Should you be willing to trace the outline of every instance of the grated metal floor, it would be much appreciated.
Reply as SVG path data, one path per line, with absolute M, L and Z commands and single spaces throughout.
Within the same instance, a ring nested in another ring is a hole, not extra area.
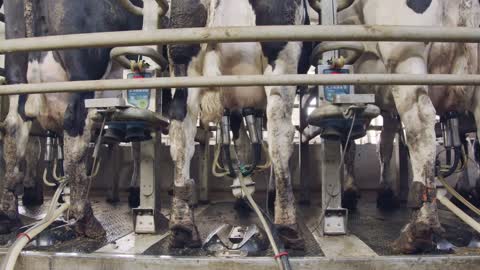
M 349 214 L 349 232 L 360 239 L 378 255 L 393 255 L 390 245 L 397 237 L 401 228 L 405 225 L 410 215 L 409 210 L 405 208 L 390 212 L 383 212 L 378 210 L 374 202 L 368 200 L 372 196 L 364 196 L 357 210 Z M 92 253 L 127 236 L 134 237 L 132 215 L 126 202 L 122 202 L 112 205 L 106 202 L 103 196 L 96 195 L 92 201 L 95 214 L 106 230 L 107 234 L 105 239 L 95 240 L 84 238 L 68 238 L 69 240 L 46 247 L 41 248 L 30 245 L 27 250 L 68 253 L 72 252 L 79 253 Z M 225 222 L 232 224 L 260 224 L 253 212 L 246 216 L 242 215 L 234 209 L 234 203 L 223 200 L 218 200 L 208 205 L 196 207 L 196 222 L 203 241 L 210 231 Z M 310 206 L 299 206 L 299 224 L 306 241 L 306 248 L 305 252 L 289 251 L 291 257 L 314 257 L 325 256 L 318 239 L 318 218 L 321 211 L 317 203 Z M 453 255 L 480 255 L 480 249 L 461 248 L 466 246 L 472 238 L 472 230 L 450 213 L 443 209 L 439 210 L 442 224 L 446 230 L 445 238 L 460 248 Z M 168 227 L 166 223 L 160 229 L 159 236 L 165 234 L 141 250 L 138 254 L 149 255 L 196 256 L 207 256 L 206 252 L 200 249 L 192 249 L 172 250 L 168 249 Z M 22 219 L 26 225 L 42 217 L 47 204 L 43 206 L 28 209 L 21 207 Z M 0 246 L 9 247 L 8 242 L 15 239 L 15 234 L 0 236 Z M 168 218 L 169 213 L 168 204 L 164 203 L 163 214 Z M 270 257 L 273 253 L 270 249 L 258 255 Z M 433 251 L 425 254 L 432 255 L 445 254 Z

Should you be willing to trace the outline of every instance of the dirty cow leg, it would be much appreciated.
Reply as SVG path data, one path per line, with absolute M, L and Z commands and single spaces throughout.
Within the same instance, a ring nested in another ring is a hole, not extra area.
M 199 109 L 199 89 L 176 88 L 171 106 L 170 104 L 169 113 L 171 120 L 169 134 L 171 141 L 170 151 L 174 164 L 174 183 L 170 225 L 172 235 L 170 247 L 174 248 L 195 247 L 200 247 L 201 243 L 195 223 L 191 201 L 194 190 L 194 180 L 190 178 L 190 164 L 194 151 L 194 140 Z M 172 1 L 171 10 L 171 28 L 205 27 L 207 23 L 207 13 L 208 7 L 204 6 L 205 1 L 195 0 L 178 0 Z M 169 45 L 168 50 L 171 73 L 176 77 L 187 76 L 200 76 L 198 59 L 201 49 L 200 45 L 178 45 Z
M 44 200 L 43 195 L 43 182 L 37 171 L 39 163 L 42 157 L 40 156 L 41 150 L 41 142 L 39 138 L 34 139 L 29 141 L 27 145 L 28 150 L 27 150 L 29 154 L 25 156 L 26 167 L 25 172 L 25 178 L 23 183 L 24 189 L 22 198 L 22 202 L 24 206 L 35 206 L 42 205 Z
M 6 133 L 4 139 L 5 178 L 2 194 L 0 214 L 0 234 L 10 233 L 21 225 L 18 212 L 18 196 L 22 188 L 22 182 L 24 178 L 24 172 L 19 169 L 24 161 L 24 159 L 30 131 L 31 127 L 31 121 L 24 122 L 18 115 L 18 120 L 13 124 L 7 123 Z
M 392 166 L 396 166 L 395 165 L 392 159 L 394 140 L 399 124 L 396 118 L 390 114 L 383 114 L 383 127 L 380 138 L 379 149 L 378 149 L 380 161 L 380 185 L 377 196 L 377 208 L 387 210 L 398 208 L 400 204 L 398 190 L 399 187 L 395 186 L 394 180 L 394 175 L 391 174 L 392 170 Z
M 196 132 L 196 121 L 199 109 L 188 106 L 187 113 L 183 121 L 173 120 L 170 125 L 171 151 L 171 155 L 174 162 L 174 185 L 170 223 L 170 227 L 173 236 L 171 244 L 171 248 L 198 247 L 201 245 L 197 228 L 195 224 L 191 202 L 195 188 L 195 184 L 194 180 L 190 178 L 190 163 L 194 153 L 195 148 L 194 143 L 194 139 Z M 189 96 L 198 94 L 198 90 L 193 89 L 189 92 Z M 194 90 L 197 94 L 192 93 Z
M 70 212 L 71 216 L 77 220 L 75 231 L 80 234 L 90 238 L 100 238 L 105 236 L 105 232 L 102 226 L 94 216 L 92 208 L 88 198 L 88 192 L 89 184 L 91 179 L 87 174 L 87 165 L 86 167 L 88 145 L 91 139 L 92 117 L 95 112 L 90 111 L 85 121 L 85 126 L 82 133 L 72 137 L 66 130 L 64 133 L 64 165 L 65 177 L 70 181 L 71 195 L 71 203 Z
M 277 226 L 280 238 L 285 244 L 287 248 L 304 249 L 304 242 L 299 230 L 297 222 L 295 201 L 292 188 L 291 177 L 289 167 L 289 160 L 293 152 L 293 138 L 295 129 L 291 121 L 292 111 L 296 90 L 296 86 L 275 86 L 271 87 L 265 87 L 267 98 L 267 123 L 269 150 L 272 162 L 276 183 L 275 214 L 274 221 Z M 269 75 L 296 74 L 302 44 L 297 42 L 289 42 L 279 53 L 276 59 L 270 59 L 265 74 Z M 269 44 L 262 44 L 265 53 Z
M 420 252 L 432 248 L 433 241 L 432 240 L 434 233 L 440 233 L 443 231 L 438 218 L 434 177 L 434 163 L 436 150 L 435 143 L 435 133 L 434 129 L 436 112 L 428 95 L 426 87 L 422 86 L 400 86 L 392 88 L 392 91 L 398 112 L 405 127 L 407 142 L 409 148 L 413 173 L 413 182 L 411 186 L 408 201 L 408 206 L 413 210 L 410 222 L 402 229 L 401 234 L 398 239 L 394 242 L 393 247 L 396 252 L 407 253 L 411 253 Z M 395 72 L 400 73 L 413 73 L 422 74 L 426 73 L 425 63 L 423 59 L 418 57 L 406 59 L 396 67 Z

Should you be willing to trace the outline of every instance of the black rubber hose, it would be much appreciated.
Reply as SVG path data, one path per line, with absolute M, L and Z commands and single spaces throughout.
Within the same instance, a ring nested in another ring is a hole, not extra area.
M 5 22 L 5 15 L 2 13 L 0 13 L 0 22 L 6 23 Z
M 262 146 L 261 143 L 252 143 L 252 153 L 253 159 L 252 163 L 249 167 L 247 171 L 242 174 L 246 176 L 252 174 L 258 165 L 261 159 Z
M 454 160 L 453 164 L 446 173 L 444 173 L 440 172 L 444 178 L 445 178 L 451 175 L 456 171 L 461 159 L 462 159 L 462 154 L 461 147 L 455 147 L 454 150 Z
M 226 165 L 228 168 L 229 172 L 229 176 L 233 178 L 237 176 L 233 167 L 233 163 L 231 157 L 230 149 L 230 145 L 222 145 L 224 157 L 224 163 L 227 163 L 223 165 Z

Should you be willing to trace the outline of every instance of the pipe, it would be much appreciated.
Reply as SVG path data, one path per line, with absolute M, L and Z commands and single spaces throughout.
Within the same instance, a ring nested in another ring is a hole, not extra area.
M 169 9 L 169 5 L 167 1 L 168 0 L 156 0 L 157 3 L 159 7 L 159 16 L 164 16 L 167 12 Z
M 121 79 L 111 80 L 58 82 L 29 84 L 20 84 L 0 86 L 0 95 L 16 95 L 21 94 L 44 93 L 97 91 L 136 89 L 167 88 L 197 87 L 201 88 L 238 86 L 286 86 L 290 85 L 294 86 L 303 85 L 480 85 L 480 75 L 460 74 L 455 75 L 445 74 L 338 74 L 334 76 L 322 74 L 316 75 L 292 74 L 287 74 L 283 75 L 252 75 L 238 76 L 186 77 L 175 77 L 149 78 L 130 80 L 125 80 Z
M 29 242 L 33 238 L 43 231 L 51 224 L 69 208 L 69 204 L 66 203 L 61 205 L 58 209 L 56 209 L 51 218 L 47 220 L 44 218 L 38 226 L 35 226 L 28 230 L 22 235 L 28 235 L 29 237 L 24 236 L 17 239 L 14 244 L 10 247 L 8 252 L 4 259 L 4 260 L 0 269 L 5 270 L 13 270 L 15 266 L 17 260 L 22 250 Z
M 345 64 L 352 64 L 356 62 L 364 52 L 365 50 L 364 44 L 360 42 L 322 42 L 315 47 L 311 55 L 310 62 L 314 67 L 319 64 L 322 57 L 323 53 L 330 51 L 339 50 L 348 50 L 353 52 L 353 54 L 348 56 L 345 60 Z
M 353 4 L 354 0 L 337 0 L 337 10 L 338 12 L 343 10 L 349 7 Z M 322 12 L 321 11 L 321 0 L 309 0 L 309 3 L 312 8 L 318 13 Z
M 139 16 L 143 16 L 143 9 L 132 4 L 130 0 L 118 0 L 123 7 L 129 12 L 135 15 Z
M 437 196 L 438 201 L 439 201 L 459 218 L 467 224 L 472 228 L 479 233 L 480 233 L 480 225 L 479 223 L 456 206 L 448 199 L 444 196 L 443 195 L 439 195 L 440 196 Z
M 272 231 L 269 225 L 260 209 L 252 197 L 246 186 L 244 181 L 244 177 L 240 174 L 239 179 L 240 185 L 243 193 L 246 198 L 259 218 L 262 225 L 267 235 L 267 237 L 271 245 L 275 255 L 275 259 L 278 265 L 280 270 L 285 270 L 289 268 L 287 264 L 288 264 L 288 260 L 283 262 L 282 258 L 286 256 L 280 257 L 276 256 L 280 254 L 280 250 L 274 239 Z
M 154 49 L 149 47 L 117 47 L 112 49 L 110 53 L 110 57 L 118 63 L 125 69 L 130 69 L 131 65 L 130 60 L 124 55 L 139 55 L 146 56 L 150 58 L 161 67 L 162 70 L 166 70 L 168 63 L 166 59 Z
M 284 26 L 227 27 L 192 28 L 126 31 L 76 34 L 67 35 L 36 37 L 4 40 L 0 44 L 0 53 L 6 53 L 32 51 L 43 51 L 65 49 L 110 47 L 168 44 L 196 44 L 213 42 L 217 43 L 287 41 L 381 41 L 404 42 L 449 42 L 478 43 L 480 39 L 480 28 L 458 27 L 412 26 L 349 25 L 288 25 Z
M 132 4 L 130 0 L 118 0 L 123 7 L 128 11 L 133 14 L 138 16 L 142 16 L 143 14 L 143 9 Z M 167 12 L 169 8 L 168 2 L 165 0 L 156 0 L 156 1 L 159 6 L 159 16 L 164 16 Z

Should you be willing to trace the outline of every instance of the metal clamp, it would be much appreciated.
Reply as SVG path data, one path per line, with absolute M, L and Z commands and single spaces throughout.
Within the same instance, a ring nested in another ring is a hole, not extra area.
M 345 64 L 353 64 L 357 60 L 358 60 L 365 50 L 365 45 L 361 42 L 322 42 L 315 47 L 311 55 L 310 59 L 310 63 L 314 66 L 318 65 L 323 54 L 330 51 L 341 50 L 348 50 L 353 52 L 353 55 L 348 56 L 345 60 Z
M 150 58 L 161 67 L 162 70 L 166 70 L 168 66 L 168 61 L 159 53 L 155 49 L 148 47 L 117 47 L 112 49 L 109 56 L 123 67 L 130 70 L 130 61 L 125 55 L 139 55 L 146 56 Z

